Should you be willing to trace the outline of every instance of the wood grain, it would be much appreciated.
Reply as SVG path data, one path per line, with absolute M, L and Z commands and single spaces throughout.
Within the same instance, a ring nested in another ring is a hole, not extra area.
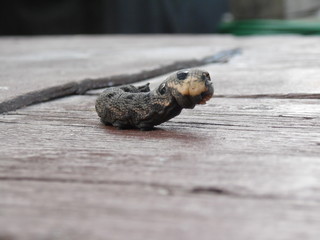
M 319 159 L 320 151 L 320 106 L 317 100 L 268 99 L 235 99 L 219 98 L 193 110 L 185 111 L 178 117 L 162 125 L 156 131 L 144 132 L 133 130 L 120 131 L 101 125 L 92 107 L 96 96 L 75 96 L 38 105 L 1 116 L 1 135 L 0 198 L 0 232 L 17 239 L 125 239 L 129 236 L 133 239 L 193 239 L 198 236 L 202 239 L 245 239 L 255 236 L 259 239 L 297 239 L 303 236 L 308 239 L 317 239 L 320 232 L 319 225 L 320 176 Z
M 180 116 L 158 127 L 156 131 L 144 132 L 133 130 L 120 131 L 101 124 L 94 110 L 94 102 L 99 89 L 83 95 L 66 97 L 0 115 L 0 240 L 103 239 L 162 239 L 271 240 L 319 239 L 320 181 L 320 132 L 319 37 L 280 36 L 241 38 L 210 36 L 146 37 L 140 36 L 84 37 L 78 36 L 67 41 L 63 38 L 1 39 L 1 61 L 0 91 L 9 93 L 0 96 L 4 99 L 34 90 L 50 89 L 58 84 L 67 84 L 59 97 L 69 91 L 77 92 L 73 87 L 80 79 L 105 77 L 120 74 L 136 73 L 143 69 L 153 69 L 165 63 L 205 56 L 208 51 L 241 47 L 243 52 L 227 63 L 206 65 L 205 69 L 209 71 L 214 82 L 216 96 L 206 105 L 197 107 L 193 110 L 184 110 Z M 149 79 L 152 88 L 163 80 L 165 76 Z
M 166 74 L 178 70 L 186 68 L 193 68 L 209 64 L 218 63 L 224 63 L 229 61 L 234 56 L 240 53 L 240 49 L 229 49 L 231 50 L 226 50 L 198 59 L 191 59 L 178 61 L 154 68 L 150 70 L 144 70 L 138 73 L 132 74 L 124 74 L 99 78 L 90 78 L 81 80 L 81 81 L 64 84 L 46 88 L 36 91 L 28 92 L 0 103 L 0 114 L 6 112 L 11 111 L 34 104 L 76 94 L 85 94 L 88 90 L 105 88 L 106 87 L 116 86 L 138 82 Z
M 192 35 L 187 36 L 156 35 L 106 35 L 104 36 L 95 36 L 23 37 L 0 37 L 0 112 L 14 110 L 11 106 L 23 106 L 19 100 L 25 96 L 25 103 L 37 102 L 31 98 L 33 94 L 43 100 L 46 96 L 39 93 L 47 93 L 47 98 L 61 97 L 58 91 L 60 86 L 62 92 L 65 86 L 72 86 L 75 93 L 84 91 L 93 78 L 97 86 L 106 81 L 112 85 L 122 77 L 127 78 L 129 74 L 133 81 L 133 76 L 144 71 L 154 71 L 162 66 L 189 60 L 189 64 L 225 49 L 238 47 L 231 36 Z M 58 90 L 55 92 L 45 90 Z

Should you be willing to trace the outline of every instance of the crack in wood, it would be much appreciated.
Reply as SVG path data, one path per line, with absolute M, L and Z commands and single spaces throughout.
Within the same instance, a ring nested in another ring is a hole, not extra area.
M 175 121 L 171 121 L 170 123 L 178 124 L 180 125 L 182 124 L 191 125 L 195 126 L 194 125 L 204 126 L 202 125 L 209 126 L 219 126 L 236 127 L 251 127 L 247 125 L 225 124 L 220 123 L 217 123 L 197 122 L 191 121 L 191 122 Z
M 73 82 L 28 93 L 0 103 L 0 113 L 2 113 L 16 110 L 23 107 L 38 103 L 76 94 L 83 95 L 89 90 L 97 89 L 125 84 L 128 84 L 137 82 L 163 75 L 184 68 L 191 68 L 214 63 L 226 63 L 234 56 L 240 53 L 240 48 L 225 50 L 211 56 L 205 57 L 199 60 L 189 60 L 179 61 L 150 70 L 141 71 L 140 73 L 119 75 L 93 79 L 87 79 L 77 82 Z
M 255 196 L 251 194 L 246 196 L 244 190 L 243 193 L 239 193 L 225 189 L 216 187 L 204 187 L 200 186 L 189 189 L 181 186 L 168 185 L 156 183 L 148 183 L 136 181 L 128 181 L 106 180 L 100 180 L 78 179 L 57 178 L 37 177 L 13 177 L 7 176 L 9 177 L 1 176 L 0 181 L 15 181 L 44 182 L 65 183 L 86 184 L 113 185 L 149 187 L 159 189 L 165 190 L 166 195 L 173 195 L 178 193 L 197 194 L 202 194 L 219 195 L 235 197 L 242 197 L 242 198 Z
M 277 200 L 295 200 L 299 199 L 294 197 L 290 194 L 283 194 L 261 193 L 257 193 L 251 192 L 246 189 L 240 189 L 240 191 L 234 191 L 227 189 L 212 186 L 206 187 L 199 186 L 193 188 L 188 191 L 193 194 L 216 195 L 227 196 L 236 197 L 238 198 L 264 200 L 268 199 Z
M 90 128 L 94 129 L 98 127 L 94 126 L 87 125 L 71 124 L 49 124 L 45 122 L 47 121 L 42 121 L 46 123 L 42 125 L 50 126 L 69 127 L 86 128 Z M 30 122 L 26 122 L 20 123 L 22 122 L 9 121 L 11 122 L 7 121 L 0 121 L 0 123 L 4 124 L 8 124 L 13 125 L 13 124 L 20 125 L 38 125 L 39 127 L 39 122 L 34 123 Z
M 172 185 L 157 183 L 151 183 L 139 181 L 130 181 L 108 180 L 101 180 L 79 179 L 58 178 L 38 177 L 23 177 L 0 176 L 0 181 L 14 181 L 23 182 L 27 181 L 32 182 L 45 182 L 75 184 L 113 185 L 126 186 L 135 186 L 148 188 L 157 192 L 162 195 L 169 195 L 167 196 L 178 195 L 192 194 L 199 195 L 208 195 L 239 198 L 248 199 L 256 199 L 265 200 L 269 199 L 276 200 L 298 200 L 302 198 L 297 195 L 289 192 L 276 194 L 272 193 L 256 193 L 245 188 L 240 188 L 232 190 L 227 188 L 214 186 L 195 186 L 190 188 L 177 185 Z M 306 200 L 305 198 L 302 199 Z
M 102 185 L 106 184 L 107 185 L 133 185 L 151 187 L 167 189 L 170 192 L 172 192 L 172 189 L 178 188 L 178 186 L 174 186 L 172 185 L 170 186 L 162 184 L 156 183 L 148 183 L 136 181 L 128 181 L 106 180 L 97 180 L 83 179 L 61 178 L 36 177 L 16 177 L 4 176 L 0 176 L 0 181 L 19 181 L 40 182 L 45 182 L 64 183 L 95 184 Z

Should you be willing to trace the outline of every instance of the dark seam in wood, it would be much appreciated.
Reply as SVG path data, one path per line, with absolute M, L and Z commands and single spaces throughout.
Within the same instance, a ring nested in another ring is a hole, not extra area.
M 284 196 L 273 194 L 256 194 L 252 192 L 249 192 L 244 189 L 238 192 L 225 189 L 217 187 L 211 187 L 213 186 L 208 187 L 204 187 L 198 186 L 200 187 L 195 187 L 191 189 L 190 188 L 190 193 L 194 194 L 213 195 L 229 196 L 234 197 L 248 199 L 257 199 L 264 200 L 268 199 L 277 200 L 283 200 L 287 199 L 290 200 L 294 200 L 295 198 L 288 196 Z
M 254 98 L 252 99 L 261 98 L 282 99 L 320 99 L 320 93 L 290 93 L 286 94 L 262 94 L 244 95 L 216 95 L 213 97 L 218 98 Z
M 86 128 L 90 128 L 95 129 L 99 127 L 94 126 L 85 125 L 81 125 L 69 124 L 71 125 L 67 124 L 45 124 L 43 125 L 50 126 L 58 126 L 67 127 L 71 127 Z
M 180 125 L 182 124 L 193 125 L 198 125 L 203 126 L 201 125 L 212 126 L 224 126 L 239 127 L 251 127 L 247 125 L 242 125 L 226 124 L 211 123 L 195 122 L 187 122 L 179 121 L 175 121 L 170 123 L 176 123 Z
M 174 127 L 177 129 L 190 129 L 191 126 L 193 127 L 191 128 L 198 129 L 208 129 L 208 126 L 205 126 L 201 127 L 201 125 L 188 125 L 189 124 L 182 125 L 180 124 Z M 236 129 L 237 131 L 250 132 L 257 132 L 257 130 L 249 129 L 250 128 L 246 129 L 242 128 L 238 128 Z M 236 130 L 231 128 L 227 128 L 224 130 Z M 169 122 L 167 123 L 171 123 L 173 122 Z M 214 129 L 213 127 L 212 129 Z
M 167 191 L 168 195 L 172 195 L 178 192 L 182 193 L 201 194 L 219 195 L 237 197 L 246 198 L 257 197 L 251 194 L 246 196 L 245 193 L 239 193 L 231 191 L 226 189 L 215 187 L 201 187 L 203 186 L 194 187 L 190 189 L 179 186 L 169 185 L 171 186 L 161 184 L 127 181 L 116 181 L 94 180 L 87 180 L 69 179 L 61 178 L 29 177 L 0 177 L 0 181 L 20 181 L 43 182 L 66 183 L 70 184 L 71 183 L 85 184 L 114 185 L 141 186 L 157 188 L 163 189 Z M 257 198 L 264 198 L 259 196 Z
M 299 126 L 270 126 L 271 128 L 280 129 L 293 129 L 291 128 L 296 129 L 307 129 L 305 128 L 309 129 L 311 127 L 307 125 L 300 126 L 302 125 Z M 311 126 L 314 127 L 316 126 Z M 318 127 L 317 125 L 316 127 Z
M 174 189 L 178 189 L 180 187 L 171 185 L 171 186 L 155 183 L 147 183 L 136 181 L 128 181 L 106 180 L 92 180 L 74 179 L 56 178 L 52 178 L 38 177 L 40 178 L 32 177 L 0 177 L 0 181 L 17 181 L 42 182 L 64 183 L 86 184 L 90 184 L 109 185 L 113 185 L 132 186 L 136 186 L 151 187 L 157 189 L 162 189 L 166 191 L 168 196 L 169 195 L 173 195 Z
M 11 111 L 27 106 L 37 103 L 43 102 L 61 97 L 67 96 L 70 95 L 75 94 L 75 93 L 77 89 L 77 84 L 76 82 L 72 82 L 63 85 L 52 87 L 45 89 L 28 93 L 18 96 L 17 97 L 7 101 L 0 103 L 0 113 Z
M 139 181 L 135 181 L 99 180 L 82 180 L 74 179 L 56 178 L 52 178 L 38 177 L 40 178 L 32 177 L 5 177 L 0 177 L 0 181 L 22 181 L 45 182 L 64 183 L 87 184 L 111 185 L 134 186 L 138 186 L 149 187 L 157 189 L 162 189 L 166 191 L 166 195 L 174 195 L 178 193 L 183 194 L 191 194 L 212 195 L 228 197 L 234 197 L 246 199 L 257 199 L 264 200 L 268 199 L 279 200 L 294 200 L 295 198 L 288 196 L 284 195 L 268 194 L 256 194 L 245 189 L 241 188 L 239 192 L 228 189 L 223 188 L 214 186 L 196 186 L 191 188 L 187 188 L 182 186 L 174 185 L 169 185 L 154 183 L 147 183 Z
M 78 117 L 66 116 L 64 114 L 63 118 L 59 117 L 59 114 L 63 112 L 59 111 L 55 111 L 48 110 L 44 111 L 28 111 L 28 113 L 22 112 L 9 112 L 5 114 L 8 116 L 20 116 L 35 117 L 39 117 L 40 112 L 41 113 L 48 114 L 49 111 L 52 115 L 45 115 L 45 117 L 50 118 L 56 119 L 58 118 L 59 120 L 64 119 L 76 119 L 85 120 L 89 118 L 85 117 L 81 117 L 77 116 Z M 76 111 L 72 110 L 75 112 L 95 112 L 92 110 L 87 111 L 85 110 L 80 110 Z M 68 113 L 70 113 L 73 111 L 69 110 L 68 109 Z
M 207 194 L 220 195 L 224 195 L 241 196 L 238 193 L 234 192 L 224 189 L 216 187 L 202 187 L 198 186 L 200 187 L 195 187 L 191 189 L 190 188 L 190 193 L 197 194 Z
M 9 122 L 5 121 L 0 121 L 0 123 L 7 124 L 22 124 L 20 122 L 8 121 Z
M 98 127 L 94 126 L 85 125 L 65 124 L 42 124 L 48 126 L 70 127 L 87 128 L 91 128 L 95 129 Z M 39 125 L 39 122 L 38 122 L 35 124 L 26 122 L 20 123 L 22 122 L 14 122 L 12 121 L 8 122 L 4 121 L 0 121 L 0 123 L 5 124 L 11 124 L 28 125 Z M 44 120 L 43 122 L 45 122 Z
M 37 177 L 12 177 L 8 176 L 8 177 L 4 176 L 0 176 L 0 181 L 21 181 L 46 182 L 67 183 L 91 184 L 103 184 L 124 185 L 135 185 L 152 186 L 162 188 L 168 188 L 169 186 L 160 184 L 152 183 L 147 183 L 135 181 L 129 181 L 103 180 L 99 180 L 79 179 L 75 179 L 69 178 L 71 179 L 63 178 L 57 178 Z M 170 186 L 172 188 L 178 187 L 176 186 Z
M 62 85 L 52 87 L 37 91 L 35 91 L 21 95 L 9 100 L 0 103 L 0 113 L 3 113 L 16 110 L 20 108 L 34 104 L 51 100 L 71 95 L 78 94 L 82 95 L 89 90 L 120 85 L 124 84 L 128 84 L 152 78 L 169 73 L 170 72 L 185 68 L 190 68 L 215 63 L 224 63 L 229 61 L 234 56 L 240 53 L 240 48 L 235 49 L 226 50 L 199 60 L 191 60 L 179 61 L 153 69 L 134 74 L 119 75 L 101 78 L 91 79 L 85 79 L 79 82 L 72 82 Z

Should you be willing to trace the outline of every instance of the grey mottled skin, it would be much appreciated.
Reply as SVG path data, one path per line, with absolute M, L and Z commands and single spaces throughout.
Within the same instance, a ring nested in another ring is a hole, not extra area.
M 104 124 L 108 125 L 112 125 L 120 129 L 131 128 L 138 128 L 144 130 L 148 130 L 180 114 L 182 108 L 193 108 L 197 104 L 203 104 L 213 96 L 213 88 L 209 74 L 205 71 L 194 69 L 190 70 L 185 70 L 177 72 L 171 75 L 158 87 L 151 92 L 148 84 L 138 87 L 127 85 L 119 87 L 112 87 L 107 89 L 97 98 L 95 107 L 98 114 Z

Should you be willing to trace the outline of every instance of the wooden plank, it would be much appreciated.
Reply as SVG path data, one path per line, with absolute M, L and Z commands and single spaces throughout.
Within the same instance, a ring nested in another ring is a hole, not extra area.
M 65 84 L 34 91 L 17 96 L 9 100 L 4 101 L 0 103 L 0 113 L 11 111 L 34 104 L 71 95 L 79 94 L 83 94 L 92 89 L 100 89 L 104 87 L 119 86 L 117 85 L 129 84 L 159 76 L 179 70 L 183 68 L 192 68 L 213 63 L 224 63 L 240 52 L 239 49 L 228 49 L 200 59 L 191 59 L 182 61 L 178 61 L 161 66 L 158 67 L 151 70 L 145 70 L 135 74 L 124 74 L 100 78 L 86 79 L 76 82 L 72 82 Z
M 243 47 L 243 54 L 234 58 L 228 65 L 212 66 L 209 70 L 213 73 L 217 80 L 216 84 L 217 94 L 235 94 L 239 95 L 250 94 L 262 94 L 277 93 L 281 94 L 294 93 L 320 93 L 320 83 L 317 76 L 319 63 L 320 51 L 317 47 L 313 48 L 314 45 L 318 45 L 320 37 L 308 37 L 301 41 L 292 39 L 288 36 L 279 38 L 267 37 L 258 37 L 248 38 Z M 314 43 L 308 47 L 307 43 L 309 41 Z
M 44 84 L 68 83 L 71 78 L 106 76 L 111 72 L 100 70 L 108 65 L 103 56 L 78 62 L 73 58 L 63 62 L 60 57 L 55 61 L 51 57 L 42 65 L 32 59 L 50 47 L 59 53 L 58 49 L 71 55 L 85 50 L 85 46 L 89 46 L 89 52 L 97 54 L 107 43 L 112 47 L 112 41 L 119 40 L 116 50 L 102 52 L 114 56 L 123 50 L 123 55 L 116 57 L 111 65 L 120 67 L 122 63 L 128 64 L 130 72 L 142 66 L 154 67 L 159 64 L 157 57 L 165 52 L 174 55 L 176 48 L 190 56 L 199 56 L 209 49 L 239 46 L 243 49 L 242 53 L 227 64 L 211 65 L 206 67 L 213 77 L 216 95 L 221 96 L 193 110 L 184 110 L 180 116 L 162 125 L 156 131 L 144 132 L 133 130 L 120 131 L 101 125 L 93 107 L 97 90 L 82 96 L 74 96 L 33 106 L 0 116 L 0 239 L 129 239 L 196 239 L 279 239 L 319 239 L 319 205 L 320 108 L 318 96 L 320 91 L 318 61 L 320 54 L 318 46 L 319 37 L 301 37 L 293 36 L 241 38 L 202 36 L 192 45 L 193 37 L 161 37 L 160 45 L 151 37 L 142 42 L 140 37 L 120 37 L 85 39 L 77 37 L 66 43 L 65 39 L 38 39 L 26 41 L 32 45 L 22 56 L 32 56 L 29 70 L 24 73 L 38 82 L 40 75 L 44 77 Z M 9 75 L 19 83 L 19 74 L 14 70 L 28 62 L 18 57 L 26 47 L 21 39 L 17 41 L 17 54 L 12 54 L 14 43 L 9 38 L 7 48 L 1 48 L 10 63 L 0 77 L 1 85 Z M 72 67 L 73 62 L 75 67 L 65 79 L 56 73 L 59 67 L 66 66 L 61 70 L 68 72 Z M 150 56 L 150 65 L 140 65 L 139 56 Z M 152 86 L 163 80 L 162 76 L 153 80 Z M 30 85 L 36 89 L 43 83 L 36 85 L 31 80 Z M 52 64 L 53 68 L 45 68 L 46 64 Z M 136 55 L 140 50 L 147 55 Z M 130 48 L 128 39 L 134 40 Z M 91 63 L 97 64 L 89 71 Z M 132 46 L 137 49 L 127 52 Z M 157 49 L 155 56 L 150 51 Z M 161 48 L 162 43 L 169 48 Z M 97 42 L 99 46 L 91 48 Z M 191 46 L 196 47 L 185 52 Z M 169 54 L 167 60 L 173 60 Z M 35 50 L 36 56 L 30 53 Z M 47 46 L 39 44 L 46 42 Z
M 319 37 L 312 37 L 298 38 L 290 36 L 280 36 L 276 37 L 272 36 L 257 37 L 237 38 L 237 41 L 242 50 L 241 54 L 237 55 L 225 64 L 214 64 L 201 67 L 209 72 L 214 82 L 215 90 L 215 95 L 227 95 L 231 96 L 254 95 L 260 95 L 264 94 L 271 95 L 278 94 L 277 98 L 282 95 L 293 94 L 320 94 L 319 70 L 320 48 L 317 47 L 320 39 Z M 163 80 L 163 76 L 151 79 L 151 86 L 153 87 Z
M 236 38 L 229 36 L 200 35 L 200 36 L 111 36 L 90 37 L 82 36 L 53 38 L 49 37 L 31 38 L 0 38 L 0 112 L 12 110 L 22 106 L 66 95 L 83 93 L 89 88 L 101 86 L 101 82 L 106 81 L 112 85 L 121 82 L 131 74 L 130 81 L 136 81 L 143 78 L 136 78 L 143 69 L 152 72 L 164 66 L 169 65 L 179 60 L 193 59 L 197 60 L 222 50 L 238 47 L 243 49 L 242 55 L 235 58 L 230 64 L 213 65 L 207 68 L 218 81 L 216 85 L 219 94 L 269 94 L 266 89 L 282 94 L 293 93 L 318 93 L 320 88 L 318 81 L 318 61 L 320 53 L 320 48 L 318 47 L 319 37 L 283 36 Z M 87 84 L 93 79 L 98 79 L 94 84 Z
M 171 194 L 167 194 L 167 190 L 160 187 L 140 187 L 127 185 L 91 184 L 32 182 L 9 181 L 1 184 L 1 189 L 7 198 L 2 200 L 1 226 L 2 232 L 14 239 L 128 239 L 144 239 L 148 238 L 157 239 L 210 239 L 214 238 L 219 240 L 228 239 L 247 239 L 253 236 L 258 239 L 298 239 L 302 236 L 308 239 L 317 239 L 319 235 L 319 208 L 317 203 L 304 200 L 298 201 L 293 200 L 255 199 L 245 199 L 219 195 L 201 195 L 175 191 Z
M 229 36 L 212 36 L 208 35 L 196 36 L 179 36 L 161 35 L 163 36 L 141 35 L 110 35 L 106 36 L 72 36 L 50 37 L 5 37 L 0 39 L 0 102 L 6 101 L 18 96 L 28 93 L 75 82 L 90 78 L 104 78 L 117 75 L 140 73 L 143 70 L 151 70 L 157 68 L 162 65 L 166 65 L 179 60 L 198 59 L 215 53 L 221 50 L 234 48 L 235 42 L 233 38 Z
M 133 130 L 120 131 L 101 125 L 93 109 L 95 96 L 74 96 L 24 109 L 1 116 L 1 143 L 0 190 L 3 194 L 0 198 L 0 232 L 15 239 L 106 239 L 127 239 L 128 235 L 134 239 L 193 239 L 197 237 L 201 239 L 247 239 L 253 236 L 258 239 L 299 239 L 303 236 L 308 239 L 317 239 L 319 235 L 319 193 L 320 114 L 318 100 L 256 99 L 233 99 L 226 98 L 214 99 L 204 106 L 200 106 L 193 110 L 185 111 L 178 117 L 160 126 L 157 131 L 144 132 Z

